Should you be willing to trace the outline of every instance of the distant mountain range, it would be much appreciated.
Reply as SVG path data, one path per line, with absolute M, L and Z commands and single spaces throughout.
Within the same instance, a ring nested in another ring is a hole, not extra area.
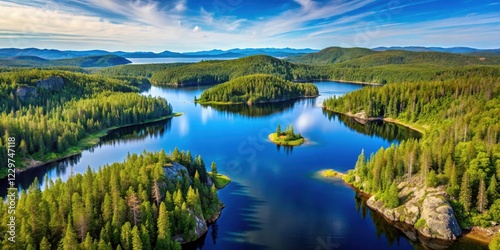
M 2 58 L 0 56 L 0 66 L 11 67 L 56 67 L 61 66 L 84 67 L 106 67 L 132 63 L 128 60 L 126 58 L 111 54 L 107 55 L 89 56 L 84 56 L 65 59 L 46 59 L 38 56 L 28 55 L 24 55 Z
M 471 54 L 486 53 L 499 54 L 500 56 L 500 49 L 479 49 L 467 47 L 452 47 L 448 48 L 438 47 L 431 47 L 409 46 L 403 47 L 397 46 L 394 46 L 390 47 L 380 47 L 374 48 L 371 50 L 378 51 L 397 50 L 401 50 L 417 52 L 444 52 L 462 54 L 466 54 L 473 53 Z
M 316 53 L 311 53 L 304 55 L 287 57 L 287 60 L 294 63 L 321 65 L 336 65 L 340 67 L 369 67 L 385 65 L 403 64 L 422 65 L 458 66 L 471 65 L 500 65 L 500 50 L 475 50 L 471 51 L 464 48 L 449 48 L 449 50 L 455 51 L 455 53 L 444 51 L 435 51 L 431 48 L 415 47 L 402 47 L 380 48 L 372 50 L 364 48 L 352 48 L 330 47 L 322 50 Z M 465 53 L 459 53 L 456 51 L 462 51 Z
M 66 50 L 64 51 L 52 49 L 47 49 L 29 48 L 25 49 L 9 48 L 0 49 L 0 58 L 6 58 L 22 56 L 34 56 L 48 60 L 63 59 L 68 59 L 82 57 L 93 56 L 114 55 L 127 58 L 175 58 L 198 57 L 211 58 L 209 57 L 222 58 L 238 58 L 253 55 L 267 55 L 275 57 L 285 57 L 293 55 L 299 55 L 317 52 L 320 50 L 306 49 L 279 48 L 259 48 L 255 49 L 251 48 L 244 49 L 216 50 L 193 52 L 186 52 L 182 53 L 178 52 L 164 51 L 159 53 L 149 52 L 128 52 L 118 51 L 112 52 L 101 50 L 94 50 L 82 51 Z

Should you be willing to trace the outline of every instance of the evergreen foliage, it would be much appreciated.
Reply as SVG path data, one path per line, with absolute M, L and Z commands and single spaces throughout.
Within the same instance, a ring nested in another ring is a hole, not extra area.
M 73 150 L 80 146 L 84 139 L 97 132 L 113 127 L 139 123 L 172 115 L 172 107 L 165 99 L 142 96 L 137 93 L 138 88 L 125 81 L 100 76 L 53 70 L 19 70 L 11 72 L 0 73 L 0 146 L 0 161 L 7 162 L 6 148 L 8 137 L 15 137 L 20 150 L 16 157 L 19 163 L 28 158 L 32 158 L 44 161 L 58 158 L 68 153 L 67 150 Z M 38 81 L 51 77 L 62 77 L 64 84 L 60 89 L 37 87 Z M 21 96 L 19 91 L 24 88 L 36 91 L 36 96 Z M 6 176 L 6 165 L 0 168 L 0 176 Z
M 499 71 L 497 67 L 464 67 L 453 76 L 447 74 L 442 80 L 436 81 L 420 80 L 386 84 L 382 87 L 367 87 L 350 93 L 340 98 L 330 98 L 324 101 L 323 105 L 326 109 L 338 112 L 355 114 L 363 111 L 370 117 L 391 118 L 418 128 L 425 132 L 421 140 L 407 139 L 396 145 L 381 150 L 370 156 L 366 162 L 359 161 L 354 171 L 349 173 L 347 178 L 356 186 L 369 193 L 385 192 L 393 181 L 409 180 L 419 172 L 421 181 L 427 181 L 427 186 L 444 185 L 453 204 L 460 205 L 454 207 L 459 219 L 471 219 L 473 224 L 488 225 L 489 217 L 500 223 L 500 218 L 495 218 L 492 211 L 495 207 L 492 197 L 498 197 L 498 188 L 497 181 L 499 177 L 500 161 L 500 93 Z M 358 176 L 360 181 L 356 183 L 354 175 Z
M 192 158 L 190 152 L 180 152 L 176 149 L 176 155 L 168 155 L 164 151 L 151 153 L 129 154 L 124 162 L 101 167 L 97 172 L 89 169 L 83 174 L 77 174 L 68 178 L 67 182 L 49 180 L 45 189 L 41 192 L 37 180 L 20 195 L 16 210 L 16 222 L 20 223 L 15 245 L 15 249 L 26 249 L 29 245 L 49 249 L 53 246 L 58 246 L 63 249 L 150 249 L 152 245 L 159 249 L 180 249 L 180 244 L 175 239 L 181 236 L 186 241 L 194 241 L 195 214 L 208 219 L 221 209 L 221 204 L 216 194 L 208 184 L 207 173 L 200 157 Z M 169 168 L 174 161 L 181 163 L 187 168 L 187 172 L 182 172 L 182 178 L 167 178 L 163 168 Z M 158 204 L 153 191 L 157 186 L 163 195 Z M 4 240 L 0 245 L 1 249 L 7 249 L 11 244 Z M 8 221 L 9 213 L 2 213 L 2 220 Z M 6 227 L 0 227 L 0 234 L 7 235 Z M 7 203 L 1 202 L 0 208 L 6 211 Z
M 225 83 L 217 85 L 204 91 L 198 100 L 198 102 L 204 103 L 211 102 L 249 103 L 250 104 L 255 103 L 280 101 L 297 98 L 317 96 L 319 93 L 317 87 L 313 84 L 305 84 L 293 83 L 271 75 L 255 74 L 252 75 L 240 77 Z

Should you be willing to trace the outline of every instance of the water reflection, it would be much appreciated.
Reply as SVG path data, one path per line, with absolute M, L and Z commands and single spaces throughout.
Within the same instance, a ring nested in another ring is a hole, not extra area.
M 391 142 L 406 140 L 412 138 L 421 138 L 422 134 L 417 131 L 411 129 L 394 123 L 380 121 L 369 121 L 357 119 L 356 118 L 333 112 L 327 110 L 323 110 L 324 116 L 331 120 L 335 121 L 337 119 L 343 123 L 352 130 L 363 134 L 372 136 L 382 137 Z
M 269 116 L 275 114 L 281 113 L 293 107 L 297 101 L 303 101 L 309 103 L 314 102 L 314 100 L 302 100 L 297 99 L 293 100 L 275 103 L 265 103 L 250 105 L 245 104 L 225 105 L 208 105 L 202 104 L 203 110 L 209 109 L 213 109 L 218 111 L 222 113 L 237 114 L 247 117 L 262 117 Z
M 168 119 L 148 124 L 148 126 L 140 125 L 129 126 L 111 131 L 108 135 L 102 137 L 100 143 L 87 150 L 90 152 L 107 145 L 118 145 L 122 143 L 136 142 L 140 142 L 147 138 L 155 138 L 163 136 L 165 132 L 169 131 L 171 127 L 171 119 Z M 80 161 L 83 155 L 80 153 L 61 160 L 52 162 L 36 168 L 29 169 L 21 173 L 16 174 L 16 183 L 19 192 L 27 189 L 33 182 L 36 177 L 43 188 L 45 180 L 45 174 L 50 180 L 58 176 L 63 176 L 70 175 L 73 169 Z M 3 179 L 0 182 L 0 196 L 5 197 L 8 186 L 7 185 L 7 180 Z

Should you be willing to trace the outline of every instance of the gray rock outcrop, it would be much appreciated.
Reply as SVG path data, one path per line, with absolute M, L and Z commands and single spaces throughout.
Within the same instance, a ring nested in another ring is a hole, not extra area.
M 425 237 L 430 238 L 446 240 L 454 240 L 463 233 L 456 219 L 452 208 L 445 197 L 446 194 L 442 188 L 425 188 L 403 182 L 399 186 L 400 192 L 399 194 L 401 205 L 395 208 L 388 208 L 380 201 L 375 199 L 375 196 L 370 197 L 367 202 L 367 206 L 380 213 L 389 220 L 395 222 L 402 222 L 414 226 L 418 221 L 425 222 L 417 228 L 419 234 Z
M 16 91 L 16 96 L 23 100 L 33 97 L 38 97 L 38 93 L 36 89 L 36 88 L 29 86 L 19 86 Z
M 64 84 L 64 79 L 58 76 L 50 76 L 49 78 L 43 79 L 36 82 L 36 87 L 50 90 L 57 90 L 63 88 Z
M 421 219 L 425 220 L 426 224 L 427 225 L 418 231 L 423 235 L 430 238 L 438 238 L 448 240 L 454 240 L 461 235 L 461 229 L 454 215 L 453 210 L 448 202 L 441 196 L 426 196 L 424 200 L 423 205 Z
M 175 179 L 182 180 L 182 175 L 183 171 L 186 175 L 188 172 L 187 168 L 180 164 L 175 162 L 174 162 L 170 165 L 172 166 L 168 166 L 164 167 L 165 175 L 167 178 L 171 179 Z

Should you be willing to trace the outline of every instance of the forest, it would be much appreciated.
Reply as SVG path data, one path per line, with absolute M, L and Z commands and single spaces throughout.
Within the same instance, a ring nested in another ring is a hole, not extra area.
M 293 56 L 288 59 L 290 62 L 302 64 L 325 65 L 335 65 L 341 67 L 367 67 L 394 64 L 402 65 L 403 64 L 409 64 L 436 65 L 441 67 L 446 66 L 488 65 L 496 65 L 500 64 L 500 56 L 493 54 L 462 54 L 439 52 L 418 52 L 399 50 L 377 51 L 364 48 L 352 48 L 330 47 L 322 50 L 316 53 L 312 53 L 300 56 Z
M 444 186 L 448 195 L 448 198 L 463 229 L 472 225 L 489 226 L 491 221 L 500 222 L 500 188 L 498 184 L 500 177 L 500 81 L 500 68 L 486 66 L 473 69 L 465 66 L 461 74 L 437 81 L 408 81 L 386 85 L 382 87 L 366 87 L 339 98 L 333 97 L 324 101 L 323 105 L 325 109 L 346 114 L 354 114 L 364 111 L 368 117 L 389 118 L 423 129 L 424 133 L 421 139 L 408 139 L 388 148 L 382 148 L 371 156 L 360 155 L 353 171 L 349 172 L 347 180 L 365 192 L 378 195 L 390 207 L 398 206 L 398 193 L 396 185 L 403 180 L 418 176 L 422 185 L 429 187 Z
M 16 160 L 26 165 L 35 160 L 42 162 L 59 158 L 79 151 L 81 147 L 89 146 L 88 140 L 97 133 L 101 134 L 110 128 L 114 127 L 140 123 L 166 117 L 172 115 L 172 107 L 165 99 L 148 97 L 139 95 L 136 81 L 120 80 L 97 75 L 92 75 L 56 70 L 45 70 L 29 69 L 0 73 L 0 161 L 7 162 L 6 150 L 8 138 L 15 136 L 19 150 Z M 3 166 L 0 170 L 0 176 L 5 176 L 7 168 Z
M 306 97 L 314 97 L 319 95 L 317 87 L 313 84 L 294 83 L 271 75 L 258 74 L 254 74 L 237 78 L 222 84 L 217 85 L 209 89 L 205 90 L 197 101 L 201 103 L 217 102 L 226 103 L 258 103 L 273 102 L 299 98 Z
M 0 66 L 7 67 L 48 67 L 61 66 L 86 67 L 84 68 L 93 67 L 106 67 L 118 65 L 132 63 L 128 59 L 119 56 L 113 55 L 102 55 L 98 56 L 93 56 L 79 57 L 68 59 L 62 59 L 48 60 L 40 57 L 34 56 L 19 56 L 3 58 L 0 58 Z
M 479 74 L 490 75 L 500 63 L 500 56 L 492 55 L 487 57 L 481 56 L 434 52 L 385 51 L 381 52 L 358 48 L 341 48 L 331 47 L 315 53 L 283 59 L 279 59 L 268 56 L 251 56 L 233 60 L 219 61 L 213 60 L 190 64 L 177 64 L 151 73 L 151 80 L 153 84 L 178 86 L 183 85 L 203 85 L 223 83 L 238 77 L 253 74 L 268 74 L 291 81 L 334 80 L 340 80 L 382 84 L 406 81 L 433 80 L 439 80 L 466 74 L 479 70 Z M 117 66 L 131 69 L 144 67 L 137 65 Z M 116 67 L 112 67 L 105 71 L 114 71 Z
M 2 249 L 72 249 L 181 249 L 180 243 L 192 241 L 198 237 L 195 228 L 199 220 L 209 220 L 215 218 L 223 205 L 218 198 L 216 188 L 208 174 L 202 156 L 192 156 L 190 152 L 180 151 L 176 148 L 170 155 L 163 151 L 151 153 L 129 154 L 124 162 L 100 167 L 96 172 L 89 167 L 85 173 L 70 176 L 65 183 L 61 179 L 51 180 L 47 177 L 43 191 L 39 187 L 37 179 L 28 190 L 23 190 L 17 203 L 16 220 L 19 229 L 14 245 L 6 239 L 7 229 L 5 222 L 0 227 L 1 240 L 0 245 Z M 167 169 L 172 168 L 176 162 L 185 167 L 180 169 L 174 177 L 165 174 Z M 1 202 L 0 207 L 1 211 L 7 211 L 7 203 Z M 2 213 L 2 221 L 8 221 L 9 213 Z

